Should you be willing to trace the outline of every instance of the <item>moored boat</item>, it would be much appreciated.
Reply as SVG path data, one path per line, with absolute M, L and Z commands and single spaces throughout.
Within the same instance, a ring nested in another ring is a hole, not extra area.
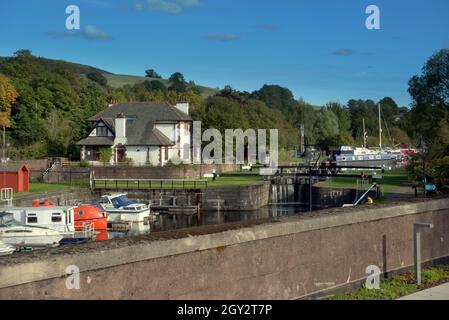
M 106 212 L 95 206 L 91 205 L 80 205 L 75 207 L 74 211 L 75 215 L 75 229 L 81 232 L 86 224 L 93 224 L 94 231 L 106 230 L 107 228 L 108 217 Z
M 58 231 L 42 227 L 21 225 L 18 221 L 15 220 L 13 214 L 8 212 L 0 212 L 0 240 L 5 244 L 15 248 L 28 247 L 54 247 L 59 246 L 59 242 L 64 238 Z
M 145 204 L 137 203 L 128 199 L 125 194 L 116 194 L 112 195 L 103 195 L 99 203 L 100 207 L 107 212 L 110 221 L 121 221 L 140 222 L 144 222 L 152 214 L 149 206 Z
M 13 214 L 15 220 L 22 224 L 21 225 L 43 227 L 57 231 L 67 237 L 73 237 L 75 231 L 74 220 L 74 207 L 70 206 L 57 206 L 52 205 L 48 206 L 20 207 L 14 207 L 6 208 L 5 211 Z
M 86 224 L 93 224 L 93 230 L 107 230 L 107 213 L 103 210 L 96 206 L 87 204 L 82 204 L 74 207 L 74 225 L 76 231 L 83 231 Z M 35 200 L 31 203 L 33 207 L 55 207 L 57 206 L 54 202 L 47 200 Z

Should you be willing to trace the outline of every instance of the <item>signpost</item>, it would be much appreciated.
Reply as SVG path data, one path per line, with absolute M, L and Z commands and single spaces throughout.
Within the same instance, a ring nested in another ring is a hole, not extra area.
M 414 224 L 414 264 L 416 283 L 418 286 L 421 285 L 421 234 L 421 230 L 424 229 L 433 229 L 434 225 L 429 223 L 418 223 Z

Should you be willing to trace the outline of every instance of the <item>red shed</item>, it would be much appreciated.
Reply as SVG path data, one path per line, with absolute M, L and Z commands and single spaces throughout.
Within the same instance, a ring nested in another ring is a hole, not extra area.
M 25 164 L 4 163 L 0 163 L 0 188 L 13 188 L 13 192 L 29 192 L 29 180 L 30 172 L 28 168 Z

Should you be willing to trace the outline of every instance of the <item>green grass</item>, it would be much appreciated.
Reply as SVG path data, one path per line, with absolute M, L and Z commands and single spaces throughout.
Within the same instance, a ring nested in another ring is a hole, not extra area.
M 27 193 L 22 193 L 20 194 L 41 193 L 48 192 L 52 192 L 71 189 L 71 188 L 84 187 L 89 187 L 88 183 L 72 184 L 74 185 L 64 184 L 45 183 L 37 182 L 30 182 L 29 192 Z
M 246 173 L 238 172 L 229 172 L 218 177 L 214 182 L 212 178 L 202 179 L 204 181 L 195 180 L 175 181 L 168 180 L 166 181 L 144 181 L 138 182 L 130 179 L 128 182 L 124 181 L 100 181 L 96 182 L 96 188 L 117 189 L 115 188 L 138 189 L 146 189 L 144 188 L 161 189 L 205 189 L 207 180 L 207 188 L 229 187 L 253 185 L 263 181 L 263 177 L 259 175 L 257 171 L 251 173 L 247 172 Z
M 422 271 L 422 280 L 423 284 L 420 288 L 414 283 L 413 275 L 409 272 L 381 281 L 380 285 L 380 289 L 368 289 L 364 287 L 355 292 L 346 294 L 338 294 L 334 295 L 333 300 L 393 300 L 408 295 L 412 294 L 420 290 L 444 283 L 449 281 L 449 266 L 447 265 L 438 266 L 427 268 Z
M 384 195 L 393 191 L 398 187 L 402 186 L 408 182 L 408 177 L 405 169 L 396 169 L 398 170 L 387 171 L 382 175 L 384 176 L 383 180 L 379 180 L 378 183 L 381 187 L 383 191 Z M 319 183 L 319 185 L 325 187 L 346 188 L 353 189 L 357 188 L 357 178 L 339 178 L 332 178 L 331 180 Z M 354 172 L 346 172 L 346 174 L 359 174 L 360 172 L 356 171 Z M 380 171 L 377 173 L 380 174 Z
M 241 186 L 245 186 L 254 185 L 263 181 L 263 177 L 258 174 L 257 169 L 256 171 L 243 173 L 239 172 L 230 172 L 219 177 L 213 182 L 212 179 L 208 179 L 208 187 L 224 187 Z M 227 176 L 227 174 L 232 174 L 232 176 Z

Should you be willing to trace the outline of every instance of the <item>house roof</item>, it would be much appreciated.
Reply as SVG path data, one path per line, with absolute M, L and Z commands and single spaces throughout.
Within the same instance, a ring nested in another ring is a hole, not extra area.
M 112 146 L 114 143 L 114 139 L 111 137 L 86 137 L 88 138 L 82 140 L 77 143 L 77 145 L 94 146 Z
M 95 121 L 101 119 L 105 120 L 108 119 L 113 124 L 118 113 L 123 113 L 126 118 L 136 118 L 136 123 L 142 120 L 146 122 L 151 121 L 192 121 L 192 118 L 187 114 L 177 109 L 177 108 L 166 102 L 132 102 L 128 103 L 122 103 L 113 105 L 92 117 L 88 120 Z
M 173 142 L 159 130 L 157 128 L 153 128 L 150 138 L 150 144 L 148 145 L 157 146 L 172 146 L 176 144 Z
M 103 121 L 115 134 L 115 121 L 117 114 L 122 113 L 128 120 L 126 126 L 126 135 L 127 141 L 125 145 L 138 146 L 172 146 L 176 144 L 160 131 L 154 127 L 157 122 L 167 122 L 192 121 L 192 118 L 187 114 L 179 110 L 175 107 L 166 102 L 161 103 L 157 102 L 133 102 L 131 103 L 122 103 L 113 105 L 94 116 L 88 119 L 93 122 Z M 114 145 L 106 140 L 97 140 L 93 137 L 89 137 L 77 143 L 80 145 L 104 145 L 99 142 L 108 143 L 105 145 Z
M 0 172 L 17 172 L 22 169 L 23 166 L 25 166 L 26 170 L 30 171 L 29 170 L 28 167 L 23 163 L 19 162 L 17 163 L 11 162 L 7 162 L 9 163 L 0 163 Z

